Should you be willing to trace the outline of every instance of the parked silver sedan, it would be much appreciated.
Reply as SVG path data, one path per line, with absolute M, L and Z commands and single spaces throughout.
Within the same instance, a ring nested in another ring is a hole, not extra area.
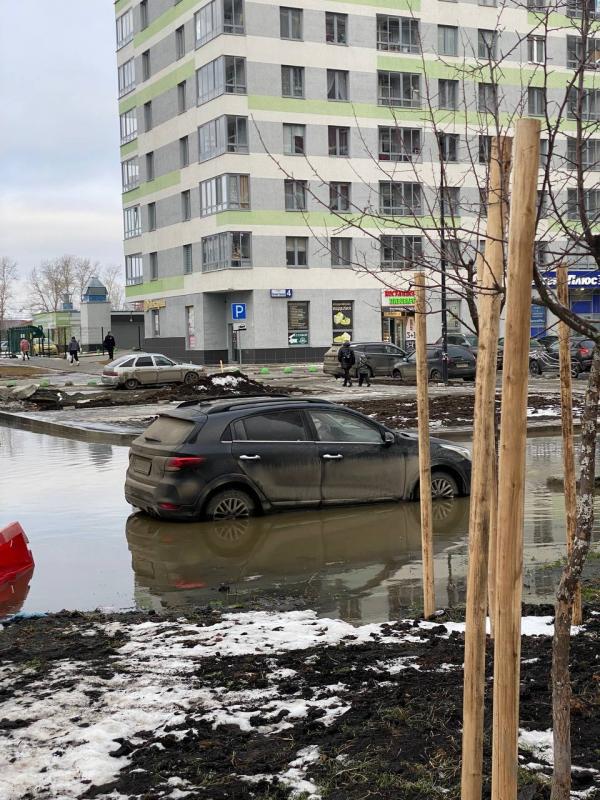
M 203 366 L 189 363 L 179 363 L 161 354 L 153 353 L 140 353 L 123 355 L 104 367 L 102 375 L 102 383 L 109 386 L 135 389 L 143 385 L 154 385 L 170 383 L 183 383 L 190 386 L 196 385 L 205 371 Z

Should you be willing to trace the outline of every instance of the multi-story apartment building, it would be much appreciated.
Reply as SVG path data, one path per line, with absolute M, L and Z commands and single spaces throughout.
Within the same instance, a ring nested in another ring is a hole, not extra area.
M 232 359 L 239 344 L 247 361 L 303 360 L 319 357 L 332 342 L 344 339 L 410 341 L 413 325 L 410 267 L 426 250 L 436 260 L 440 160 L 444 161 L 446 213 L 465 245 L 476 250 L 486 229 L 480 227 L 491 115 L 499 105 L 505 127 L 514 113 L 545 114 L 546 103 L 563 96 L 569 71 L 567 31 L 527 36 L 535 22 L 525 6 L 496 7 L 495 0 L 455 2 L 440 0 L 270 0 L 116 0 L 117 43 L 127 300 L 145 304 L 146 341 L 160 337 L 159 350 L 209 363 Z M 461 293 L 450 280 L 448 299 L 450 329 L 458 329 L 467 312 Z M 534 75 L 549 54 L 557 77 L 541 91 Z M 485 63 L 496 59 L 498 47 L 504 54 L 500 82 L 485 80 Z M 440 335 L 439 314 L 429 319 L 430 339 Z M 600 311 L 600 293 L 590 301 L 590 312 Z M 439 298 L 432 296 L 432 311 L 439 309 Z M 565 136 L 556 146 L 567 150 Z M 548 324 L 537 315 L 535 326 Z

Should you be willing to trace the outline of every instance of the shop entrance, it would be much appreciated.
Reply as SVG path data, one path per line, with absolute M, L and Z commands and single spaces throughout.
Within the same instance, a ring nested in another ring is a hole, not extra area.
M 398 346 L 404 349 L 410 349 L 414 348 L 414 315 L 402 312 L 384 312 L 382 319 L 382 337 L 383 341 L 389 342 Z

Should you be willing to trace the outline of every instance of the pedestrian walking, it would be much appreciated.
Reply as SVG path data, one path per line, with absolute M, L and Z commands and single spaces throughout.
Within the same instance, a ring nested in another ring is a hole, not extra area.
M 23 361 L 30 360 L 30 342 L 25 338 L 20 339 L 20 350 Z
M 351 349 L 349 341 L 344 343 L 338 352 L 338 360 L 343 371 L 344 381 L 342 386 L 352 386 L 352 382 L 350 372 L 356 361 L 355 352 Z
M 75 363 L 79 364 L 78 352 L 80 351 L 80 346 L 76 338 L 72 336 L 68 346 L 68 351 L 70 359 L 71 364 Z
M 371 386 L 371 368 L 367 356 L 364 354 L 360 354 L 357 367 L 358 381 L 359 386 L 362 386 L 365 381 L 368 388 Z
M 110 331 L 109 331 L 105 337 L 103 341 L 103 349 L 108 352 L 109 360 L 112 361 L 114 357 L 114 351 L 116 343 L 115 340 Z

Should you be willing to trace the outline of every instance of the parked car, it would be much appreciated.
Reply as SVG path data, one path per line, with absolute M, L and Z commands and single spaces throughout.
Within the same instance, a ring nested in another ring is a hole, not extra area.
M 576 378 L 581 372 L 590 371 L 593 351 L 595 345 L 594 341 L 585 337 L 580 336 L 570 338 L 571 374 Z M 549 371 L 558 371 L 560 367 L 559 356 L 559 344 L 557 340 L 547 348 L 531 350 L 529 356 L 529 370 L 532 375 L 539 375 Z
M 547 351 L 547 347 L 537 338 L 531 338 L 530 340 L 529 347 L 530 353 L 537 353 L 541 354 Z M 504 344 L 505 340 L 503 337 L 498 340 L 497 363 L 497 367 L 499 370 L 503 369 Z
M 184 383 L 191 386 L 196 385 L 201 377 L 205 372 L 204 367 L 189 363 L 179 363 L 161 354 L 153 353 L 137 353 L 122 356 L 105 366 L 102 373 L 102 383 L 114 387 L 123 387 L 127 389 L 135 389 L 143 385 L 158 385 L 168 383 Z
M 47 339 L 42 342 L 40 339 L 34 339 L 31 346 L 31 354 L 36 355 L 51 356 L 55 357 L 59 356 L 59 350 L 57 345 L 53 342 Z
M 415 499 L 419 497 L 418 441 L 413 433 L 394 431 L 353 410 L 322 400 L 264 396 L 189 402 L 162 414 L 131 445 L 124 497 L 134 507 L 165 518 L 188 519 L 202 516 L 212 519 L 237 518 L 282 508 L 306 508 L 344 504 Z M 449 442 L 431 439 L 432 493 L 436 499 L 469 494 L 471 466 L 469 450 Z
M 448 333 L 447 338 L 448 344 L 461 346 L 466 348 L 472 352 L 475 357 L 477 357 L 478 347 L 478 337 L 470 334 L 456 333 Z M 434 344 L 440 345 L 444 342 L 441 336 Z
M 400 364 L 407 354 L 405 350 L 391 343 L 377 342 L 356 342 L 349 345 L 356 355 L 356 364 L 362 354 L 366 355 L 371 366 L 371 376 L 386 376 L 400 378 Z M 337 378 L 344 376 L 338 360 L 339 345 L 332 345 L 324 355 L 323 372 Z M 356 367 L 353 372 L 356 376 Z
M 463 347 L 455 345 L 448 345 L 448 377 L 452 379 L 461 378 L 468 380 L 474 379 L 476 372 L 476 360 L 472 352 Z M 437 344 L 427 346 L 427 358 L 429 370 L 429 380 L 434 381 L 442 381 L 442 348 Z M 416 352 L 412 352 L 400 365 L 400 380 L 416 380 Z

